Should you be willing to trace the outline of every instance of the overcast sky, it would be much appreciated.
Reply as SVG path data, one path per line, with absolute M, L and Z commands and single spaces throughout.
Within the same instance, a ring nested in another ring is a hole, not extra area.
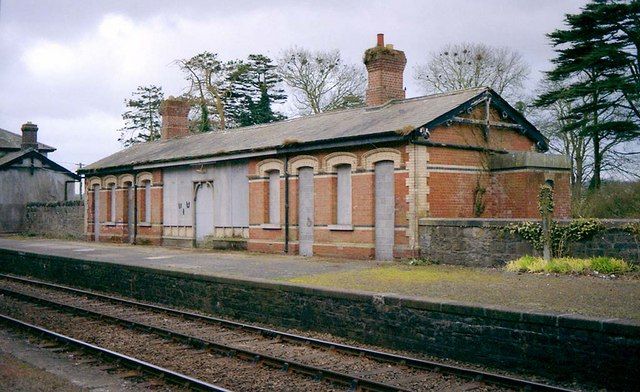
M 256 1 L 66 0 L 0 0 L 0 127 L 19 134 L 21 124 L 29 120 L 39 125 L 39 141 L 58 147 L 51 157 L 68 168 L 75 170 L 74 162 L 90 163 L 121 149 L 116 130 L 122 126 L 123 101 L 139 85 L 155 84 L 163 86 L 166 96 L 180 94 L 185 84 L 173 60 L 189 57 L 205 50 L 218 53 L 225 60 L 245 57 L 251 53 L 262 53 L 275 58 L 284 49 L 294 45 L 315 49 L 339 49 L 348 62 L 360 62 L 365 49 L 374 45 L 377 33 L 384 33 L 386 42 L 405 52 L 408 60 L 405 76 L 408 97 L 423 95 L 412 78 L 414 66 L 446 43 L 480 42 L 496 46 L 507 46 L 520 51 L 533 70 L 527 86 L 533 90 L 543 70 L 548 70 L 553 53 L 545 34 L 562 26 L 564 14 L 577 12 L 585 2 L 576 0 L 356 1 Z

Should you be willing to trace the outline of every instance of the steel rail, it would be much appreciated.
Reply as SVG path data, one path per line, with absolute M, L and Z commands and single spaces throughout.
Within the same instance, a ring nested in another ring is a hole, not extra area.
M 168 329 L 90 310 L 60 302 L 0 287 L 0 293 L 30 302 L 34 302 L 74 314 L 110 322 L 131 329 L 138 330 L 145 333 L 153 333 L 166 339 L 183 343 L 198 349 L 208 349 L 229 357 L 236 357 L 243 360 L 261 364 L 286 371 L 291 371 L 308 376 L 318 381 L 327 380 L 343 385 L 348 386 L 353 390 L 359 390 L 381 392 L 410 392 L 410 390 L 398 386 L 375 381 L 357 376 L 269 355 L 185 334 Z
M 535 391 L 546 391 L 569 392 L 574 390 L 515 377 L 423 359 L 416 358 L 334 342 L 289 333 L 259 326 L 214 317 L 177 309 L 94 292 L 53 283 L 5 274 L 0 274 L 0 278 L 11 280 L 27 284 L 66 291 L 71 293 L 136 307 L 142 309 L 149 309 L 173 315 L 187 319 L 209 322 L 227 327 L 255 332 L 267 337 L 272 337 L 293 342 L 302 343 L 317 347 L 369 358 L 383 362 L 405 365 L 414 368 L 434 371 L 480 381 L 491 384 Z
M 13 326 L 60 342 L 78 347 L 82 349 L 114 360 L 119 364 L 136 370 L 140 370 L 146 373 L 163 379 L 182 386 L 187 386 L 195 390 L 225 392 L 231 392 L 230 390 L 222 387 L 199 380 L 188 376 L 153 364 L 139 359 L 110 350 L 43 328 L 2 314 L 0 314 L 0 321 Z

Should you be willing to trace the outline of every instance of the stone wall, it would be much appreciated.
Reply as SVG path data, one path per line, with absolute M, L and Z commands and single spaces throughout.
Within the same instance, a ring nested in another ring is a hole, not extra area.
M 59 283 L 114 293 L 143 300 L 192 309 L 251 322 L 261 322 L 280 328 L 292 327 L 330 333 L 364 343 L 460 360 L 528 375 L 538 375 L 616 389 L 627 390 L 635 388 L 640 375 L 640 325 L 636 322 L 615 319 L 611 320 L 590 319 L 577 316 L 533 313 L 449 302 L 439 302 L 395 295 L 338 291 L 265 281 L 203 276 L 185 273 L 43 255 L 0 249 L 0 272 L 30 276 Z
M 506 226 L 523 221 L 517 220 L 473 219 L 420 219 L 420 256 L 441 263 L 474 266 L 497 266 L 525 255 L 536 255 L 537 253 L 529 243 L 517 235 L 510 235 L 503 230 Z M 635 221 L 629 220 L 602 220 L 607 229 L 593 238 L 575 243 L 571 247 L 571 255 L 579 257 L 596 256 L 608 256 L 621 258 L 629 262 L 636 263 L 640 262 L 640 241 L 630 234 L 622 229 L 624 225 Z
M 32 202 L 54 202 L 65 200 L 65 195 L 69 197 L 74 195 L 74 184 L 66 182 L 74 179 L 69 175 L 52 169 L 38 160 L 34 160 L 32 170 L 30 158 L 20 163 L 15 163 L 11 167 L 0 170 L 0 233 L 17 233 L 23 231 L 25 226 L 24 220 L 26 204 Z
M 26 206 L 24 214 L 24 233 L 28 234 L 56 238 L 84 240 L 84 201 L 69 201 L 67 202 L 45 203 L 31 203 Z

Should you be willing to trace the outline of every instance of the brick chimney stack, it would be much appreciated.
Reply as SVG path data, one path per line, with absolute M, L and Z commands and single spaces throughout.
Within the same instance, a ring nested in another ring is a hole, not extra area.
M 364 62 L 368 72 L 368 87 L 366 91 L 366 102 L 367 106 L 374 106 L 383 104 L 393 99 L 405 99 L 405 93 L 403 83 L 403 74 L 406 63 L 406 57 L 403 51 L 395 50 L 391 44 L 384 46 L 384 34 L 378 34 L 376 46 L 365 51 L 364 58 Z
M 21 149 L 24 150 L 31 148 L 37 150 L 38 148 L 37 134 L 38 130 L 38 125 L 28 122 L 21 126 L 22 136 Z
M 189 135 L 189 123 L 188 116 L 191 106 L 188 100 L 179 98 L 170 97 L 163 101 L 160 107 L 160 113 L 162 117 L 161 140 L 165 140 L 182 137 Z

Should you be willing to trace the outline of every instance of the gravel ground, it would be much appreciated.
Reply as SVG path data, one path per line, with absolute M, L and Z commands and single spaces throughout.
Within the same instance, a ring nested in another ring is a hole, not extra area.
M 114 367 L 113 363 L 104 361 L 86 352 L 65 348 L 52 340 L 47 340 L 25 332 L 0 326 L 0 391 L 117 391 L 121 392 L 146 391 L 152 389 L 157 392 L 184 392 L 185 388 L 169 385 L 155 378 L 141 377 L 139 373 L 123 367 Z
M 412 369 L 398 365 L 386 364 L 366 358 L 321 349 L 298 343 L 293 343 L 263 336 L 259 334 L 224 327 L 199 321 L 186 320 L 160 313 L 139 311 L 126 307 L 88 299 L 65 293 L 4 281 L 3 285 L 9 288 L 55 300 L 61 303 L 70 304 L 109 315 L 120 317 L 150 325 L 161 327 L 207 340 L 231 345 L 239 349 L 245 349 L 262 353 L 266 355 L 286 358 L 290 362 L 294 361 L 337 371 L 361 376 L 377 381 L 396 385 L 416 391 L 455 390 L 497 391 L 505 389 L 435 372 Z
M 155 335 L 137 332 L 114 325 L 70 315 L 60 312 L 3 296 L 0 300 L 0 311 L 13 317 L 119 352 L 186 374 L 199 379 L 237 391 L 337 391 L 346 389 L 336 388 L 329 384 L 315 381 L 297 374 L 275 371 L 233 358 L 222 357 L 205 350 L 197 350 L 185 345 L 160 338 Z
M 13 392 L 76 392 L 84 391 L 86 390 L 75 386 L 65 379 L 18 359 L 11 354 L 0 352 L 0 391 Z
M 394 354 L 422 359 L 454 366 L 463 367 L 483 371 L 488 371 L 494 373 L 517 378 L 523 378 L 542 383 L 555 384 L 553 380 L 545 379 L 533 374 L 514 373 L 504 369 L 489 368 L 475 364 L 462 362 L 447 358 L 430 356 L 422 353 L 403 350 L 397 350 L 366 344 L 350 339 L 321 332 L 306 330 L 301 330 L 293 328 L 284 329 L 279 326 L 265 323 L 259 323 L 253 322 L 254 325 L 293 334 L 352 346 L 356 346 L 378 351 L 383 351 Z M 587 391 L 594 389 L 588 386 L 574 383 L 564 382 L 559 385 L 570 389 Z M 6 280 L 0 278 L 0 281 L 9 288 L 16 289 L 37 287 Z M 38 287 L 41 294 L 48 292 L 57 296 L 62 294 L 58 291 Z M 210 316 L 210 315 L 196 310 L 184 308 L 176 308 L 176 309 L 203 315 Z M 228 317 L 224 317 L 229 320 L 241 323 L 247 322 L 245 320 L 235 319 Z

